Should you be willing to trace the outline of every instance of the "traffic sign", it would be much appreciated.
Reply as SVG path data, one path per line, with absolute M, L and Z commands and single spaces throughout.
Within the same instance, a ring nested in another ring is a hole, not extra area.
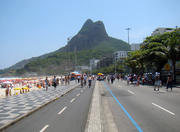
M 167 65 L 166 63 L 164 67 L 166 71 L 170 71 L 170 66 L 167 62 Z

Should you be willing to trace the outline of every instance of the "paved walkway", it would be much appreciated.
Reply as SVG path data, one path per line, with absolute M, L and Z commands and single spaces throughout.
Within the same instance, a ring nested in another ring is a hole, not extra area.
M 74 80 L 70 85 L 66 86 L 58 86 L 55 91 L 53 87 L 50 87 L 47 92 L 45 89 L 36 90 L 31 92 L 18 95 L 0 99 L 0 131 L 2 127 L 6 126 L 19 119 L 25 116 L 35 110 L 50 102 L 63 95 L 77 86 L 79 84 L 75 84 Z

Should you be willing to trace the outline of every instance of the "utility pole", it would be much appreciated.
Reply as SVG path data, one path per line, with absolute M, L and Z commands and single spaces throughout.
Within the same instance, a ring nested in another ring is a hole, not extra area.
M 115 63 L 115 75 L 117 71 L 117 54 L 119 53 L 115 53 L 114 55 Z
M 75 54 L 75 71 L 77 71 L 77 51 L 76 53 L 77 50 L 75 46 L 74 50 Z
M 126 29 L 128 32 L 128 44 L 130 44 L 129 39 L 129 30 L 131 30 L 131 28 L 126 28 Z
M 70 47 L 69 42 L 71 39 L 71 37 L 68 37 L 67 40 L 67 44 L 68 56 L 68 65 L 70 71 Z

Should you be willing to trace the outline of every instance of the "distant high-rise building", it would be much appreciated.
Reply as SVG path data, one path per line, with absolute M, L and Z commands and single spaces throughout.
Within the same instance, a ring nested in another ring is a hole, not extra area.
M 113 53 L 115 54 L 114 55 L 116 59 L 123 59 L 127 57 L 128 56 L 128 52 L 130 51 L 117 51 Z
M 97 65 L 100 60 L 98 59 L 94 59 L 94 58 L 90 60 L 90 70 L 96 69 L 97 67 Z
M 131 47 L 131 51 L 139 50 L 140 48 L 140 44 L 134 44 L 136 43 L 130 45 Z
M 151 36 L 158 35 L 162 34 L 166 32 L 171 32 L 175 30 L 174 28 L 158 28 L 154 31 L 153 32 L 151 35 L 153 35 Z

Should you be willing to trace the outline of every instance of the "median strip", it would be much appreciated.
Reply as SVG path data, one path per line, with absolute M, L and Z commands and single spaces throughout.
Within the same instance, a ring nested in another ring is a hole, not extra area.
M 173 115 L 174 115 L 176 114 L 172 112 L 158 105 L 154 103 L 152 103 L 153 105 L 169 113 Z

